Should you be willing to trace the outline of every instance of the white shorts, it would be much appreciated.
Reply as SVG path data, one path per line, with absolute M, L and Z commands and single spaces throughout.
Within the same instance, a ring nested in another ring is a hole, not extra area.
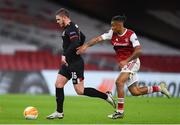
M 140 61 L 138 57 L 137 59 L 135 59 L 131 61 L 121 69 L 121 72 L 129 72 L 130 74 L 128 81 L 126 83 L 128 87 L 132 85 L 134 83 L 138 81 L 139 79 L 137 75 L 138 70 L 139 72 L 140 66 Z

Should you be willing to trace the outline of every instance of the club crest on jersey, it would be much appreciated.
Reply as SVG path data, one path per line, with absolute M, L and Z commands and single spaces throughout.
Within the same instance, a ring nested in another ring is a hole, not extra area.
M 125 38 L 125 42 L 129 42 L 128 38 Z

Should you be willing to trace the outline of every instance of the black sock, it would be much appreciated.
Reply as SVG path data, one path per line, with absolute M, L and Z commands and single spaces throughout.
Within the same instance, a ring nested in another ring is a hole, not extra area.
M 64 96 L 64 89 L 62 88 L 56 88 L 56 98 L 57 106 L 57 110 L 60 114 L 61 113 L 63 112 L 63 108 Z
M 93 88 L 84 88 L 84 95 L 92 97 L 97 97 L 103 99 L 107 100 L 105 99 L 109 98 L 107 96 L 107 94 L 101 92 Z

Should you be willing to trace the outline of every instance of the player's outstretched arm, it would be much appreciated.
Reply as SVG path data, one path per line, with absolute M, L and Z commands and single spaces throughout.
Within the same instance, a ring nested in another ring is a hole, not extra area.
M 80 54 L 85 53 L 85 52 L 87 49 L 88 48 L 104 40 L 103 39 L 101 36 L 98 36 L 94 38 L 87 42 L 81 46 L 77 48 L 77 50 L 76 54 Z

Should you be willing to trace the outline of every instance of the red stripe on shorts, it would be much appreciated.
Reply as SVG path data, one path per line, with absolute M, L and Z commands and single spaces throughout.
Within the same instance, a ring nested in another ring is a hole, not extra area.
M 135 64 L 137 60 L 138 59 L 134 60 L 133 59 L 132 64 L 131 62 L 128 66 L 128 70 L 129 68 L 131 70 Z

